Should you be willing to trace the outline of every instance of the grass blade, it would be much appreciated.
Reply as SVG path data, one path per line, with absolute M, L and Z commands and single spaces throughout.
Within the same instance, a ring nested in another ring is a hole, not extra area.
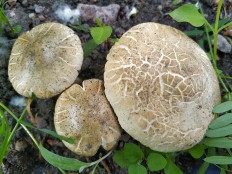
M 201 166 L 199 170 L 198 169 L 197 174 L 205 174 L 209 166 L 209 163 L 204 162 Z
M 98 43 L 97 45 L 93 39 L 92 39 L 88 41 L 87 41 L 84 46 L 83 48 L 84 56 L 85 58 L 89 56 L 94 49 L 98 46 Z
M 232 164 L 232 157 L 228 156 L 209 156 L 211 157 L 207 157 L 203 160 L 206 162 L 214 164 L 219 164 L 223 165 Z
M 0 140 L 0 164 L 2 164 L 2 162 L 6 154 L 8 147 L 8 139 L 10 135 L 10 126 L 7 119 L 6 118 L 2 109 L 0 108 L 1 129 Z M 4 131 L 3 129 L 4 127 Z
M 192 31 L 187 31 L 184 33 L 188 36 L 194 36 L 201 35 L 205 32 L 202 30 L 190 30 Z

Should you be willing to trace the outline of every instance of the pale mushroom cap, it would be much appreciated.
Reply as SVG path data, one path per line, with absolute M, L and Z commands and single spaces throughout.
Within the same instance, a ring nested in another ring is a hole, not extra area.
M 56 130 L 58 134 L 66 137 L 70 137 L 75 139 L 77 143 L 75 144 L 64 143 L 70 150 L 79 155 L 84 156 L 94 156 L 101 145 L 106 151 L 112 149 L 118 141 L 120 137 L 121 133 L 121 129 L 118 122 L 116 117 L 110 105 L 105 96 L 104 92 L 104 88 L 103 81 L 95 79 L 91 80 L 87 80 L 83 82 L 83 87 L 75 84 L 61 94 L 57 101 L 55 109 L 55 114 L 54 121 Z
M 214 117 L 212 110 L 213 106 L 220 102 L 220 91 L 218 81 L 214 70 L 205 52 L 193 41 L 180 31 L 168 26 L 155 23 L 144 23 L 133 27 L 122 36 L 118 42 L 112 48 L 108 54 L 104 77 L 105 91 L 106 96 L 114 110 L 121 126 L 131 136 L 145 145 L 156 151 L 165 152 L 173 152 L 187 149 L 201 141 L 206 131 L 209 124 Z
M 81 67 L 83 60 L 83 51 L 79 37 L 75 34 L 73 30 L 64 25 L 57 23 L 45 23 L 35 27 L 31 30 L 25 33 L 18 37 L 14 44 L 10 58 L 8 70 L 9 78 L 15 90 L 20 94 L 26 97 L 30 97 L 33 93 L 36 97 L 41 98 L 48 98 L 56 95 L 60 93 L 65 89 L 71 85 L 75 80 Z

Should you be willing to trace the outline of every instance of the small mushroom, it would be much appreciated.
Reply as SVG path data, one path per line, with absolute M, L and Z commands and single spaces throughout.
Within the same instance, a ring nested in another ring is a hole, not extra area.
M 33 93 L 36 97 L 41 98 L 48 98 L 56 95 L 60 93 L 65 89 L 69 87 L 75 80 L 81 67 L 83 59 L 83 51 L 79 37 L 75 34 L 73 30 L 64 25 L 57 23 L 47 23 L 36 26 L 32 30 L 25 33 L 18 37 L 14 44 L 10 58 L 9 62 L 8 69 L 9 78 L 15 90 L 20 94 L 26 97 L 30 97 Z
M 156 23 L 144 23 L 133 27 L 123 35 L 115 45 L 111 49 L 107 57 L 104 76 L 105 92 L 106 96 L 114 110 L 121 126 L 128 134 L 145 145 L 156 151 L 165 152 L 172 152 L 184 150 L 190 148 L 201 141 L 210 123 L 214 117 L 212 110 L 213 106 L 220 102 L 220 91 L 218 81 L 214 70 L 205 52 L 193 41 L 180 31 L 168 26 Z
M 79 85 L 75 84 L 61 94 L 57 101 L 55 108 L 55 115 L 54 120 L 56 132 L 60 135 L 67 137 L 70 137 L 76 140 L 76 144 L 70 144 L 64 141 L 64 143 L 70 150 L 79 155 L 84 156 L 94 156 L 101 145 L 106 151 L 112 149 L 118 141 L 120 137 L 121 133 L 121 129 L 119 125 L 116 117 L 110 105 L 105 96 L 104 91 L 103 81 L 95 79 L 83 81 L 83 88 Z

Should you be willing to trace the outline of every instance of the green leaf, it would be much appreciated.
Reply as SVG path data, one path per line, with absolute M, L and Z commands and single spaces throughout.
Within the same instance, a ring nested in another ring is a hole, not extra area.
M 205 145 L 210 147 L 225 148 L 232 148 L 232 140 L 231 138 L 223 137 L 221 138 L 206 138 L 203 140 L 203 144 L 205 144 Z
M 67 142 L 71 144 L 75 144 L 76 143 L 74 139 L 66 137 L 59 135 L 55 132 L 47 129 L 42 129 L 38 128 L 27 122 L 21 120 L 20 123 L 26 126 L 27 127 L 35 129 L 48 134 L 54 137 Z
M 145 167 L 141 165 L 137 164 L 133 164 L 129 166 L 128 170 L 128 174 L 147 174 L 147 171 Z
M 98 43 L 98 45 L 102 43 L 110 37 L 112 32 L 112 28 L 109 26 L 103 26 L 101 27 L 93 27 L 90 29 L 90 33 L 94 40 L 97 45 Z
M 161 154 L 157 153 L 151 153 L 147 158 L 147 164 L 150 171 L 158 171 L 162 169 L 164 169 L 165 165 L 166 167 L 167 161 Z
M 222 168 L 220 168 L 220 174 L 226 174 L 226 171 Z
M 39 149 L 41 154 L 45 160 L 51 164 L 56 167 L 58 167 L 65 170 L 81 170 L 88 167 L 92 165 L 92 163 L 87 163 L 79 161 L 75 159 L 64 157 L 57 155 L 49 151 L 41 145 L 39 145 Z
M 203 160 L 206 162 L 214 164 L 219 164 L 223 165 L 232 164 L 232 157 L 230 156 L 209 156 L 211 157 L 207 157 Z
M 0 20 L 4 22 L 10 29 L 13 33 L 14 30 L 9 21 L 8 20 L 8 19 L 4 13 L 1 7 L 0 10 Z
M 182 0 L 173 0 L 172 3 L 172 5 L 176 5 L 182 2 Z
M 87 41 L 84 46 L 83 48 L 84 54 L 84 56 L 85 58 L 89 56 L 94 49 L 98 46 L 98 43 L 97 45 L 93 39 L 92 39 L 88 41 Z
M 128 167 L 131 163 L 126 159 L 123 151 L 121 149 L 120 151 L 116 151 L 113 156 L 114 163 L 115 161 L 121 168 Z
M 207 131 L 205 135 L 208 137 L 216 138 L 217 137 L 224 137 L 232 134 L 232 124 L 228 125 L 227 126 L 216 129 L 211 129 L 207 130 Z
M 209 163 L 203 162 L 203 163 L 200 168 L 197 172 L 197 174 L 205 174 L 209 166 Z
M 8 148 L 9 145 L 8 140 L 10 136 L 10 126 L 8 121 L 4 114 L 4 113 L 1 107 L 0 108 L 0 120 L 1 126 L 0 143 L 0 163 L 1 165 L 4 158 L 6 155 Z
M 205 152 L 204 149 L 204 145 L 200 144 L 198 144 L 196 145 L 187 151 L 191 154 L 191 155 L 193 158 L 198 159 L 203 156 L 204 152 Z
M 202 38 L 198 40 L 198 45 L 199 43 L 200 47 L 204 49 L 204 39 Z
M 172 18 L 178 22 L 187 22 L 196 27 L 199 27 L 205 24 L 206 19 L 205 19 L 203 15 L 199 13 L 196 7 L 192 4 L 186 4 L 178 8 L 170 13 L 169 14 Z
M 230 19 L 229 18 L 225 18 L 220 20 L 219 20 L 218 24 L 218 28 L 222 27 L 224 24 L 225 26 L 225 24 L 230 22 Z M 215 25 L 216 24 L 211 25 L 214 27 Z
M 16 25 L 13 29 L 15 34 L 17 34 L 21 32 L 22 30 L 22 26 L 20 25 Z
M 80 19 L 79 21 L 78 19 L 77 24 L 76 26 L 70 25 L 69 26 L 75 29 L 80 30 L 87 33 L 89 32 L 89 29 L 82 24 Z
M 209 128 L 211 129 L 215 129 L 226 126 L 232 123 L 232 113 L 227 113 L 217 118 L 210 123 Z
M 224 102 L 214 107 L 213 110 L 214 113 L 222 113 L 226 112 L 230 110 L 232 110 L 232 101 L 228 101 Z
M 190 30 L 192 31 L 187 31 L 184 33 L 188 36 L 194 36 L 201 35 L 205 32 L 202 30 Z
M 102 27 L 103 26 L 102 21 L 98 18 L 96 18 L 96 22 L 99 27 Z
M 131 163 L 137 163 L 138 161 L 143 159 L 144 157 L 144 155 L 142 151 L 139 147 L 139 146 L 136 145 L 131 143 L 126 143 L 123 150 L 124 152 L 125 158 Z
M 113 160 L 121 167 L 127 167 L 133 164 L 137 163 L 144 158 L 144 155 L 142 151 L 137 145 L 130 143 L 126 143 L 124 146 L 123 150 L 117 151 L 115 153 L 113 157 Z
M 118 42 L 119 39 L 117 38 L 108 38 L 108 39 L 112 44 L 116 44 L 114 43 Z
M 227 93 L 223 96 L 224 100 L 228 101 L 226 100 L 228 100 L 232 101 L 232 93 L 229 92 Z M 232 43 L 231 44 L 232 46 Z
M 172 160 L 168 158 L 167 160 L 167 164 L 164 169 L 165 174 L 183 174 L 183 173 L 178 166 L 175 165 Z

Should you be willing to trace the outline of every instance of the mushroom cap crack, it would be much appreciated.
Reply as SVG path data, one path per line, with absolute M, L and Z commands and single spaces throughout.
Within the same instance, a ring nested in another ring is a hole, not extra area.
M 74 138 L 78 144 L 71 144 L 64 142 L 65 145 L 72 151 L 82 156 L 94 156 L 101 145 L 106 151 L 112 149 L 119 139 L 121 134 L 121 129 L 119 125 L 116 117 L 110 105 L 105 96 L 104 91 L 103 81 L 94 79 L 95 80 L 87 80 L 83 82 L 83 87 L 76 84 L 73 85 L 68 89 L 62 93 L 57 102 L 55 109 L 55 115 L 54 120 L 57 133 L 64 136 Z
M 107 62 L 105 68 L 104 78 L 106 96 L 113 108 L 123 129 L 138 141 L 154 150 L 164 152 L 170 152 L 188 149 L 200 141 L 203 137 L 209 124 L 214 117 L 212 113 L 212 107 L 220 102 L 220 91 L 216 75 L 208 58 L 204 51 L 193 41 L 180 31 L 171 27 L 155 23 L 144 23 L 133 27 L 125 33 L 113 47 L 107 57 Z

